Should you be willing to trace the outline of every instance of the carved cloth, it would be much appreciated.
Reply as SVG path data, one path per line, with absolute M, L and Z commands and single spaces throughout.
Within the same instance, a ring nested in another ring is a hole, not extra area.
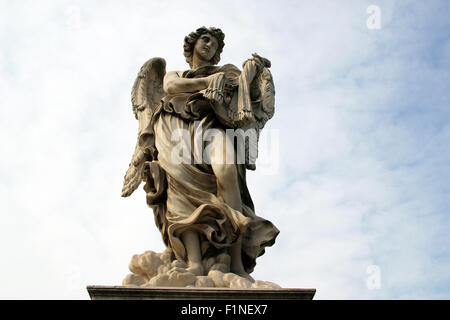
M 167 95 L 154 115 L 151 125 L 143 134 L 152 134 L 157 151 L 157 161 L 147 162 L 146 180 L 147 204 L 154 209 L 156 223 L 167 246 L 171 248 L 178 259 L 187 260 L 187 253 L 180 235 L 188 229 L 197 231 L 200 236 L 202 255 L 205 258 L 221 253 L 228 248 L 242 235 L 242 261 L 247 272 L 252 272 L 256 263 L 256 258 L 264 253 L 265 247 L 273 245 L 279 231 L 271 222 L 255 215 L 253 203 L 246 184 L 245 164 L 236 164 L 242 203 L 242 212 L 233 209 L 217 196 L 217 182 L 210 165 L 204 163 L 198 164 L 173 164 L 170 153 L 176 146 L 180 148 L 180 140 L 172 141 L 172 133 L 178 129 L 189 130 L 191 141 L 185 141 L 187 149 L 189 144 L 197 146 L 196 139 L 202 139 L 200 135 L 195 135 L 194 121 L 200 121 L 203 131 L 212 128 L 225 131 L 225 127 L 217 120 L 209 101 L 194 93 L 188 94 Z M 240 72 L 234 65 L 226 65 L 222 67 L 211 66 L 183 72 L 183 77 L 204 77 L 217 72 L 224 72 L 227 77 L 238 76 Z M 203 143 L 204 148 L 209 144 Z

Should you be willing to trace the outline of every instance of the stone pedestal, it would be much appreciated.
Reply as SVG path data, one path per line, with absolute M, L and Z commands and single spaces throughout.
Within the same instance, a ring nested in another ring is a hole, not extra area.
M 158 287 L 145 288 L 139 287 L 109 286 L 88 286 L 87 289 L 92 300 L 312 300 L 317 289 L 284 288 L 278 289 L 239 289 L 217 288 L 190 288 Z

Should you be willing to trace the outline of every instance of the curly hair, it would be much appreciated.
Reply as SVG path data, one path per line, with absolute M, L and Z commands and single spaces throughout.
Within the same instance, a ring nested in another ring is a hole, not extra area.
M 218 41 L 218 47 L 215 54 L 211 60 L 211 63 L 214 65 L 218 64 L 220 60 L 220 55 L 223 49 L 225 43 L 224 42 L 225 35 L 221 29 L 213 27 L 207 28 L 203 26 L 199 28 L 195 31 L 190 33 L 189 35 L 184 38 L 184 43 L 183 47 L 184 51 L 184 56 L 192 69 L 193 50 L 197 41 L 202 35 L 206 33 L 210 34 L 215 37 Z

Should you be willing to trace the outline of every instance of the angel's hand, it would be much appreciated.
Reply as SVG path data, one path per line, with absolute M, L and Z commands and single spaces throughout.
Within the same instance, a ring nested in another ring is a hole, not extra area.
M 271 67 L 271 62 L 267 59 L 262 57 L 255 53 L 253 53 L 252 56 L 252 58 L 248 59 L 243 63 L 243 68 L 249 62 L 253 62 L 255 65 L 259 73 L 261 71 L 264 67 L 269 68 Z
M 256 62 L 262 65 L 267 68 L 269 68 L 271 67 L 271 63 L 268 59 L 258 55 L 257 53 L 253 53 L 252 56 L 255 61 Z

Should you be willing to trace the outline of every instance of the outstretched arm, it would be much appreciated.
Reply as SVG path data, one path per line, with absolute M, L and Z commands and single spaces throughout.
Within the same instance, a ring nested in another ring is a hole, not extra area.
M 164 78 L 163 84 L 163 88 L 165 92 L 169 94 L 182 93 L 187 93 L 199 91 L 207 88 L 213 76 L 198 78 L 181 78 L 177 71 L 172 71 L 167 73 Z

